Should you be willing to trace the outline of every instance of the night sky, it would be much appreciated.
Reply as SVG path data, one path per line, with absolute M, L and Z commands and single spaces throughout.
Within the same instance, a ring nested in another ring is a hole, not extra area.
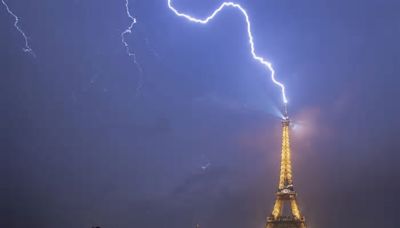
M 236 10 L 228 9 L 208 25 L 197 25 L 177 17 L 168 9 L 166 0 L 131 0 L 131 9 L 138 21 L 127 41 L 136 54 L 143 74 L 126 53 L 120 35 L 130 22 L 126 14 L 124 1 L 86 0 L 8 0 L 9 7 L 21 18 L 20 25 L 28 36 L 36 58 L 22 51 L 24 40 L 13 26 L 14 20 L 0 4 L 0 228 L 89 228 L 96 225 L 105 228 L 189 228 L 198 223 L 205 228 L 262 228 L 272 208 L 278 183 L 281 132 L 279 114 L 281 107 L 280 90 L 271 83 L 269 75 L 262 66 L 251 58 L 243 18 Z M 261 0 L 237 1 L 247 9 L 252 22 L 256 48 L 259 54 L 272 62 L 277 72 L 277 78 L 286 84 L 289 101 L 289 112 L 294 124 L 291 134 L 295 188 L 299 194 L 299 205 L 311 228 L 354 228 L 399 227 L 400 197 L 400 104 L 400 0 Z M 209 15 L 222 1 L 217 0 L 174 0 L 175 7 L 199 17 Z

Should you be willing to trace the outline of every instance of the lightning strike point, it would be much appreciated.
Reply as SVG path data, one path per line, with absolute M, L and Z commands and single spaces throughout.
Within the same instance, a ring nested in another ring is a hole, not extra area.
M 36 56 L 29 44 L 28 38 L 24 31 L 19 26 L 19 17 L 15 14 L 11 10 L 8 5 L 4 0 L 1 0 L 2 3 L 6 9 L 9 14 L 13 17 L 14 17 L 14 26 L 21 35 L 23 36 L 25 44 L 24 48 L 22 50 L 30 54 L 34 57 L 36 57 Z
M 249 42 L 251 54 L 254 59 L 266 67 L 266 69 L 270 72 L 271 78 L 274 84 L 278 86 L 281 90 L 283 103 L 286 105 L 288 102 L 286 95 L 285 88 L 284 84 L 279 81 L 275 79 L 275 71 L 271 63 L 262 57 L 257 55 L 255 49 L 254 39 L 252 33 L 250 20 L 247 12 L 241 5 L 233 2 L 224 2 L 215 10 L 208 16 L 204 18 L 197 18 L 179 11 L 172 5 L 172 0 L 168 0 L 167 2 L 170 10 L 177 16 L 182 17 L 186 19 L 191 22 L 202 24 L 206 24 L 212 20 L 217 14 L 225 8 L 230 7 L 238 10 L 241 12 L 245 19 L 247 27 L 248 42 Z

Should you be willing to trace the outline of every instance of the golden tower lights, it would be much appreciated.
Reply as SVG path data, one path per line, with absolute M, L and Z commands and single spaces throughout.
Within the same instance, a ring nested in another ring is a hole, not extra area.
M 281 156 L 280 175 L 278 189 L 274 206 L 271 215 L 267 219 L 266 228 L 305 228 L 306 226 L 304 217 L 302 216 L 298 206 L 297 199 L 297 194 L 294 190 L 293 183 L 293 178 L 291 160 L 291 154 L 289 133 L 290 125 L 290 120 L 287 113 L 287 107 L 285 104 L 284 109 L 284 116 L 282 120 L 282 143 Z M 284 215 L 283 210 L 285 204 L 289 204 L 290 212 L 288 215 Z

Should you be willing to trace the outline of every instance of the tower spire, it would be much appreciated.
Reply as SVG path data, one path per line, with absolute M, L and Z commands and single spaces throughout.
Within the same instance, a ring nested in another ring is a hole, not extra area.
M 284 103 L 284 118 L 288 118 L 288 112 L 287 103 Z
M 290 120 L 287 113 L 287 107 L 285 103 L 284 108 L 284 116 L 282 120 L 282 143 L 281 156 L 280 175 L 279 179 L 278 190 L 276 194 L 276 198 L 273 210 L 270 217 L 267 218 L 266 228 L 288 227 L 293 228 L 305 228 L 306 226 L 304 217 L 301 214 L 298 206 L 297 199 L 297 194 L 294 190 L 293 183 L 293 178 L 291 160 L 291 153 L 289 133 L 290 125 Z M 289 204 L 290 211 L 289 215 L 283 215 L 283 208 L 285 204 Z

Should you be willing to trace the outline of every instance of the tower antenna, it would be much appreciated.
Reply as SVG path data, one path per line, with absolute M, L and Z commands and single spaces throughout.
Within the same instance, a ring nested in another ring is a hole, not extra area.
M 284 110 L 284 119 L 288 119 L 288 109 L 286 101 L 284 104 L 284 108 L 283 106 Z

